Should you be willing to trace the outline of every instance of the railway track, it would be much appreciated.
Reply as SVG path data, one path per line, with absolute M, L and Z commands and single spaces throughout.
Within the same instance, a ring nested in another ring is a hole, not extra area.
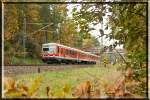
M 4 75 L 7 76 L 12 76 L 26 74 L 35 73 L 39 73 L 49 71 L 60 71 L 66 69 L 67 69 L 82 68 L 94 66 L 95 65 L 49 65 L 39 66 L 35 66 L 31 65 L 33 66 L 25 65 L 27 66 L 4 66 Z

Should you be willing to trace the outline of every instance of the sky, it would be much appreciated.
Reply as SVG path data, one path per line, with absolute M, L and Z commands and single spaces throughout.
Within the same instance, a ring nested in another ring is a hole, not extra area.
M 92 24 L 88 25 L 93 28 L 94 28 L 96 29 L 89 32 L 92 36 L 93 36 L 97 38 L 99 39 L 97 40 L 101 43 L 99 44 L 103 44 L 104 46 L 108 46 L 112 44 L 116 41 L 119 41 L 114 39 L 109 41 L 109 39 L 108 38 L 104 38 L 106 37 L 104 36 L 100 38 L 98 38 L 98 35 L 101 35 L 99 33 L 99 29 L 104 29 L 104 33 L 107 34 L 111 33 L 111 30 L 109 26 L 107 30 L 105 30 L 106 24 L 108 21 L 108 16 L 106 15 L 111 15 L 111 13 L 106 13 L 104 17 L 103 18 L 103 25 L 100 23 L 94 26 Z M 67 8 L 68 10 L 67 15 L 68 13 L 68 17 L 72 18 L 72 9 L 75 7 L 77 7 L 77 11 L 79 11 L 81 8 L 80 4 L 68 4 Z M 122 49 L 123 47 L 123 45 L 118 46 L 118 44 L 116 48 L 118 49 Z

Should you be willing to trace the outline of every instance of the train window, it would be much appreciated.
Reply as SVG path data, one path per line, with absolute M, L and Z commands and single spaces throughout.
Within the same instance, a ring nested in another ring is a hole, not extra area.
M 66 50 L 65 48 L 63 53 L 66 55 L 67 55 L 67 48 Z
M 43 51 L 49 51 L 49 48 L 43 48 Z
M 60 51 L 59 49 L 60 49 L 58 45 L 57 48 L 57 53 L 61 52 Z
M 62 48 L 60 50 L 61 54 L 66 54 L 64 53 L 65 49 Z
M 72 51 L 73 55 L 76 55 L 78 53 L 76 51 Z
M 72 52 L 73 51 L 69 50 L 69 54 L 72 54 Z
M 71 52 L 72 51 L 68 50 L 68 54 L 71 54 Z
M 64 55 L 68 54 L 66 53 L 66 49 L 64 48 L 62 48 L 62 54 L 66 54 Z
M 72 54 L 72 52 L 73 51 L 69 50 L 69 54 Z
M 70 50 L 70 54 L 73 55 L 74 55 L 74 51 Z

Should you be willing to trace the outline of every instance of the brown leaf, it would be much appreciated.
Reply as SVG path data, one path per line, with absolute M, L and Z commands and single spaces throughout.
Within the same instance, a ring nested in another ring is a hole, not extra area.
M 10 91 L 8 90 L 12 90 L 15 89 L 15 85 L 16 81 L 12 78 L 10 77 L 4 77 L 4 89 Z
M 93 94 L 92 97 L 95 98 L 99 98 L 101 96 L 100 89 L 96 89 Z
M 91 86 L 92 86 L 90 82 L 91 81 L 88 81 L 84 82 L 78 85 L 74 94 L 72 95 L 80 97 L 81 98 L 86 98 L 90 97 Z
M 133 69 L 129 67 L 128 69 L 127 67 L 127 70 L 125 74 L 126 77 L 130 79 L 131 79 L 131 78 L 133 75 Z

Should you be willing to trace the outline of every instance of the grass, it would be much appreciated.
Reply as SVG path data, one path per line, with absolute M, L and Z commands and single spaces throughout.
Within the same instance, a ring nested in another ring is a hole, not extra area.
M 55 92 L 62 91 L 63 88 L 66 84 L 72 87 L 73 88 L 79 84 L 80 83 L 88 80 L 91 81 L 95 78 L 94 76 L 98 77 L 98 78 L 106 81 L 113 82 L 120 74 L 120 72 L 115 69 L 118 67 L 114 66 L 110 66 L 106 68 L 104 67 L 100 67 L 100 65 L 93 65 L 95 66 L 90 65 L 88 65 L 92 67 L 85 68 L 73 69 L 67 69 L 62 71 L 52 72 L 44 72 L 39 74 L 37 73 L 25 75 L 21 75 L 14 77 L 18 80 L 22 82 L 23 81 L 25 81 L 27 84 L 32 82 L 36 77 L 42 76 L 43 78 L 43 80 L 40 87 L 38 92 L 40 97 L 46 97 L 46 86 L 50 86 L 52 91 Z
M 12 57 L 11 65 L 26 65 L 24 64 L 29 65 L 41 65 L 46 64 L 40 59 L 29 57 L 25 57 L 25 60 L 24 57 Z

